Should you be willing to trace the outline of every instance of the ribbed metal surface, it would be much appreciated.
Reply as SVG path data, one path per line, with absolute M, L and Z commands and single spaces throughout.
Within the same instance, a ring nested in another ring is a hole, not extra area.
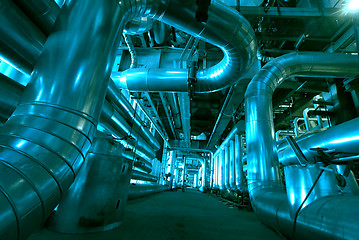
M 90 150 L 86 157 L 86 160 L 74 182 L 64 197 L 55 213 L 50 218 L 48 222 L 48 228 L 54 231 L 65 233 L 77 233 L 106 231 L 119 226 L 123 217 L 127 201 L 129 184 L 131 178 L 132 166 L 132 161 L 122 157 L 123 147 L 120 142 L 115 141 L 112 137 L 102 135 L 97 133 Z
M 18 239 L 23 238 L 42 224 L 44 220 L 58 203 L 63 193 L 68 189 L 81 166 L 91 143 L 101 111 L 120 35 L 125 21 L 144 13 L 154 16 L 163 5 L 158 1 L 149 1 L 143 2 L 131 1 L 138 7 L 130 8 L 130 1 L 122 1 L 120 7 L 116 1 L 95 1 L 80 0 L 76 1 L 68 1 L 63 7 L 53 29 L 53 33 L 48 38 L 36 65 L 30 82 L 26 88 L 20 104 L 0 132 L 0 165 L 2 174 L 0 180 L 0 214 L 1 218 L 0 239 Z M 25 26 L 17 22 L 8 21 L 11 17 L 20 15 L 12 12 L 15 7 L 6 5 L 12 3 L 6 0 L 1 2 L 0 8 L 4 32 L 13 29 L 10 25 L 14 25 L 14 29 Z M 35 46 L 31 40 L 29 44 L 21 43 L 16 45 L 30 47 Z

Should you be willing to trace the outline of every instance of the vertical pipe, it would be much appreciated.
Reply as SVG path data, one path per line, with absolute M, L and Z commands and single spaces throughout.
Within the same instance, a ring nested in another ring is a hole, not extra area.
M 230 189 L 230 183 L 229 185 L 230 175 L 230 164 L 229 160 L 230 162 L 229 156 L 230 158 L 229 149 L 228 145 L 224 147 L 224 152 L 223 150 L 224 154 L 225 168 L 225 183 L 224 185 L 226 189 Z
M 229 148 L 229 153 L 230 173 L 229 184 L 231 189 L 234 190 L 236 189 L 236 180 L 235 163 L 235 150 L 234 145 L 235 145 L 233 140 L 230 140 L 228 148 Z
M 218 160 L 219 164 L 218 173 L 218 182 L 219 188 L 220 190 L 224 190 L 224 181 L 225 183 L 224 178 L 224 151 L 222 150 L 220 150 L 218 154 Z
M 245 181 L 243 169 L 243 144 L 242 135 L 235 134 L 235 160 L 236 178 L 236 182 L 237 190 L 242 191 L 246 190 L 245 189 Z

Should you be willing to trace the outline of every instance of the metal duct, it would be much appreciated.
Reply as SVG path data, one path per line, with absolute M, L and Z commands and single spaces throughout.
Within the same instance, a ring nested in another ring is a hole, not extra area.
M 129 188 L 129 191 L 128 200 L 131 200 L 142 197 L 157 193 L 163 192 L 169 190 L 168 187 L 162 185 L 154 184 L 131 184 Z
M 242 164 L 243 158 L 243 144 L 242 135 L 235 134 L 234 138 L 235 144 L 234 148 L 235 150 L 235 179 L 237 190 L 241 191 L 241 192 L 246 190 L 245 177 L 243 170 L 243 162 Z
M 181 122 L 180 109 L 177 101 L 177 97 L 176 93 L 168 93 L 167 96 L 168 102 L 170 106 L 174 121 L 175 127 L 176 129 L 180 129 L 181 127 Z
M 63 9 L 54 28 L 55 33 L 48 38 L 40 58 L 37 62 L 31 81 L 26 88 L 19 105 L 11 117 L 0 130 L 0 164 L 1 168 L 0 191 L 0 214 L 1 218 L 0 233 L 0 239 L 18 239 L 23 238 L 40 226 L 60 200 L 63 194 L 71 184 L 82 164 L 91 143 L 104 99 L 111 67 L 114 61 L 118 39 L 118 27 L 121 23 L 122 15 L 115 1 L 96 1 L 95 3 L 83 0 L 69 2 Z M 1 1 L 0 8 L 3 14 L 4 5 L 7 1 Z M 25 27 L 16 22 L 17 27 Z M 8 14 L 14 10 L 8 9 Z M 13 30 L 9 27 L 7 31 Z
M 23 11 L 40 29 L 44 33 L 48 36 L 50 33 L 55 21 L 58 16 L 60 12 L 60 8 L 57 3 L 53 0 L 13 0 Z
M 127 201 L 129 185 L 131 177 L 132 167 L 132 161 L 122 157 L 123 147 L 120 142 L 111 137 L 97 132 L 92 145 L 86 157 L 86 160 L 81 168 L 78 175 L 61 202 L 56 212 L 49 217 L 48 227 L 56 232 L 69 233 L 99 232 L 109 230 L 118 227 L 121 223 L 124 214 Z
M 109 102 L 105 101 L 104 104 L 101 115 L 101 122 L 106 128 L 110 129 L 121 139 L 127 142 L 130 142 L 135 148 L 144 153 L 150 158 L 152 159 L 156 156 L 155 152 L 151 146 L 133 129 L 130 126 L 125 120 L 118 112 L 116 108 L 112 106 Z
M 159 150 L 161 146 L 154 135 L 144 126 L 143 122 L 140 118 L 138 112 L 133 108 L 129 102 L 125 97 L 116 87 L 112 81 L 110 81 L 107 93 L 106 98 L 120 110 L 121 110 L 121 114 L 127 121 L 127 122 L 131 123 L 131 127 L 137 131 L 144 139 L 155 151 Z
M 318 152 L 314 150 L 309 150 L 312 148 L 322 148 L 330 150 L 333 150 L 337 153 L 342 153 L 359 155 L 359 130 L 357 126 L 359 125 L 359 117 L 333 127 L 327 130 L 323 131 L 316 132 L 308 136 L 304 135 L 296 139 L 298 145 L 304 154 L 308 161 L 313 163 L 318 161 Z M 288 144 L 284 143 L 278 151 L 279 160 L 283 165 L 287 165 L 298 164 L 298 160 Z
M 181 116 L 182 126 L 185 144 L 186 144 L 186 147 L 191 147 L 191 131 L 190 118 L 191 114 L 190 109 L 190 99 L 187 93 L 180 93 L 179 95 L 178 93 L 180 108 Z
M 248 188 L 254 210 L 262 222 L 288 236 L 292 237 L 293 221 L 289 214 L 288 205 L 285 192 L 283 191 L 279 172 L 279 165 L 274 132 L 272 101 L 273 91 L 285 80 L 292 75 L 315 76 L 342 76 L 351 77 L 359 75 L 358 60 L 357 56 L 353 56 L 341 54 L 311 53 L 294 53 L 281 56 L 265 65 L 252 80 L 247 88 L 245 101 L 246 111 L 246 127 L 248 174 Z M 335 238 L 348 239 L 358 238 L 356 219 L 359 213 L 357 206 L 359 202 L 359 197 L 340 197 L 336 196 L 321 199 L 314 202 L 301 211 L 297 219 L 295 236 L 299 238 L 305 236 L 306 239 L 331 239 Z
M 117 48 L 125 19 L 129 20 L 145 11 L 151 16 L 163 13 L 158 9 L 163 9 L 164 5 L 158 1 L 147 1 L 136 8 L 127 9 L 129 2 L 120 1 L 120 7 L 118 1 L 96 1 L 79 0 L 67 2 L 63 7 L 53 29 L 53 33 L 48 38 L 32 75 L 31 81 L 26 88 L 20 104 L 0 132 L 0 164 L 1 168 L 0 189 L 0 214 L 1 218 L 0 233 L 0 239 L 18 239 L 23 238 L 42 224 L 44 220 L 58 203 L 63 193 L 69 188 L 82 164 L 85 156 L 90 146 L 100 114 Z M 6 0 L 0 2 L 1 17 L 11 15 L 12 8 L 4 10 L 4 3 L 10 3 Z M 2 28 L 6 26 L 6 31 L 12 30 L 5 24 L 1 24 Z M 24 27 L 17 22 L 13 23 L 19 27 Z
M 217 1 L 212 1 L 209 7 L 208 20 L 206 23 L 198 22 L 194 19 L 197 8 L 194 1 L 172 0 L 169 3 L 165 12 L 159 20 L 167 24 L 214 45 L 220 48 L 224 53 L 224 57 L 221 62 L 214 66 L 197 72 L 194 88 L 194 92 L 208 92 L 217 91 L 227 87 L 238 81 L 248 70 L 253 63 L 256 56 L 256 45 L 254 32 L 246 19 L 235 10 Z M 114 73 L 112 77 L 118 87 L 128 89 L 134 91 L 165 91 L 188 92 L 188 74 L 187 70 L 175 69 L 130 69 L 120 73 Z
M 123 38 L 127 46 L 131 57 L 131 61 L 130 68 L 137 68 L 138 63 L 137 54 L 135 50 L 135 48 L 130 35 L 124 34 L 123 33 Z
M 127 35 L 137 35 L 142 34 L 147 32 L 151 29 L 153 24 L 155 20 L 152 19 L 147 17 L 140 17 L 134 19 L 125 25 L 124 32 Z

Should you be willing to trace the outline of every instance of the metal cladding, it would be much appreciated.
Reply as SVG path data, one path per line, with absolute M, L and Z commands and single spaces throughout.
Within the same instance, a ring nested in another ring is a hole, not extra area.
M 90 147 L 104 100 L 108 83 L 123 25 L 128 21 L 135 17 L 145 13 L 152 17 L 157 14 L 161 14 L 160 8 L 165 6 L 159 1 L 144 1 L 136 8 L 130 8 L 130 1 L 121 1 L 119 6 L 118 1 L 95 1 L 80 0 L 69 1 L 63 6 L 50 35 L 45 44 L 40 57 L 32 74 L 31 80 L 26 88 L 19 105 L 4 126 L 0 130 L 0 164 L 2 175 L 0 179 L 0 214 L 1 218 L 0 239 L 18 239 L 23 238 L 42 224 L 44 220 L 59 202 L 64 192 L 69 188 L 81 166 Z M 1 6 L 9 1 L 1 1 Z M 33 44 L 24 44 L 23 46 L 33 46 Z M 5 9 L 0 6 L 1 12 Z
M 343 76 L 351 77 L 359 75 L 358 60 L 357 56 L 353 56 L 342 54 L 310 53 L 295 53 L 285 55 L 277 58 L 267 64 L 257 73 L 248 86 L 245 99 L 246 113 L 246 127 L 248 174 L 248 188 L 254 210 L 260 219 L 267 225 L 282 232 L 286 235 L 292 237 L 293 221 L 289 214 L 287 196 L 283 190 L 279 173 L 279 164 L 274 131 L 272 103 L 272 95 L 277 86 L 289 77 L 294 75 L 309 76 Z M 352 197 L 334 196 L 315 201 L 300 212 L 297 221 L 297 229 L 294 236 L 316 239 L 340 238 L 347 239 L 356 238 L 358 233 L 352 224 L 348 224 L 348 219 L 356 219 L 359 213 L 357 206 L 359 202 L 359 197 Z
M 109 136 L 105 136 L 97 133 L 92 145 L 86 157 L 86 160 L 74 182 L 64 197 L 55 213 L 50 217 L 48 227 L 56 232 L 69 233 L 77 233 L 106 231 L 118 227 L 121 223 L 127 201 L 129 184 L 131 178 L 132 166 L 132 161 L 122 157 L 123 147 L 121 143 Z
M 317 133 L 308 135 L 305 134 L 298 138 L 296 140 L 299 146 L 309 162 L 315 162 L 318 155 L 317 151 L 311 150 L 309 149 L 314 148 L 323 148 L 331 150 L 334 150 L 339 153 L 344 152 L 350 154 L 359 154 L 359 130 L 357 127 L 359 124 L 359 117 L 333 127 L 327 130 L 323 131 L 318 131 Z M 298 164 L 298 160 L 288 144 L 284 143 L 278 151 L 278 155 L 280 163 L 284 165 Z
M 166 10 L 158 20 L 214 45 L 220 48 L 224 53 L 224 57 L 221 62 L 214 66 L 197 72 L 195 76 L 196 80 L 194 87 L 194 92 L 211 92 L 223 89 L 238 81 L 248 70 L 252 65 L 256 57 L 256 45 L 254 32 L 248 21 L 235 10 L 218 1 L 212 1 L 209 7 L 208 18 L 207 22 L 198 22 L 195 20 L 196 6 L 195 1 L 172 0 L 168 2 Z M 112 77 L 118 87 L 128 89 L 134 91 L 163 91 L 188 92 L 188 70 L 174 69 L 130 69 L 120 73 L 113 73 Z

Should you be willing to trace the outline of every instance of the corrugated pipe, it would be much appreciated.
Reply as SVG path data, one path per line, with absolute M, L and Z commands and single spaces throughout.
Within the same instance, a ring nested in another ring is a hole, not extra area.
M 128 35 L 124 33 L 123 36 L 123 38 L 128 48 L 131 58 L 131 60 L 130 69 L 135 68 L 137 68 L 138 64 L 137 54 L 133 43 L 130 35 Z
M 260 220 L 270 227 L 275 229 L 288 237 L 295 237 L 299 239 L 358 239 L 358 233 L 357 227 L 359 211 L 357 207 L 359 203 L 359 198 L 351 196 L 335 196 L 318 199 L 300 211 L 296 220 L 296 230 L 293 234 L 294 221 L 289 212 L 289 205 L 286 194 L 282 187 L 279 168 L 279 164 L 274 131 L 272 101 L 273 91 L 285 80 L 291 76 L 354 77 L 359 74 L 359 64 L 357 56 L 338 54 L 314 53 L 293 53 L 276 58 L 264 66 L 251 81 L 247 89 L 245 97 L 246 117 L 247 156 L 248 168 L 248 188 L 253 208 Z
M 31 80 L 22 96 L 22 100 L 10 118 L 0 130 L 0 223 L 0 239 L 23 239 L 41 225 L 59 202 L 63 194 L 71 185 L 83 162 L 86 154 L 90 147 L 101 111 L 111 69 L 107 66 L 113 66 L 116 51 L 119 41 L 119 28 L 122 18 L 121 10 L 115 1 L 102 1 L 90 2 L 86 0 L 70 1 L 64 7 L 54 27 L 54 33 L 48 39 L 32 75 Z M 8 11 L 11 15 L 12 9 L 3 8 L 9 4 L 7 0 L 0 2 L 1 13 Z M 6 31 L 13 32 L 10 27 Z M 20 23 L 14 22 L 21 27 Z M 1 28 L 6 27 L 1 24 Z
M 172 0 L 170 1 L 164 14 L 159 20 L 167 24 L 214 45 L 220 48 L 224 53 L 224 57 L 221 62 L 214 66 L 203 70 L 199 70 L 196 74 L 196 81 L 194 88 L 194 92 L 211 92 L 220 90 L 229 86 L 238 81 L 247 71 L 253 63 L 256 56 L 256 45 L 254 32 L 248 21 L 235 10 L 218 1 L 211 1 L 208 14 L 208 21 L 204 23 L 195 21 L 195 15 L 197 8 L 195 1 Z M 161 91 L 188 92 L 188 70 L 184 69 L 147 69 L 130 69 L 120 73 L 113 73 L 112 78 L 118 87 L 128 89 L 134 91 Z
M 157 14 L 161 15 L 166 7 L 159 1 L 96 1 L 79 0 L 67 2 L 62 8 L 59 16 L 53 28 L 53 32 L 47 40 L 23 95 L 20 103 L 13 114 L 0 130 L 0 165 L 1 169 L 0 188 L 0 239 L 23 239 L 41 225 L 61 199 L 63 193 L 69 188 L 81 166 L 91 143 L 98 121 L 108 85 L 108 81 L 122 31 L 123 25 L 129 20 L 145 13 L 152 17 Z M 0 2 L 1 19 L 6 19 L 6 24 L 1 24 L 1 29 L 11 32 L 8 24 L 13 12 L 10 1 L 6 0 Z M 18 22 L 14 22 L 18 29 L 24 27 Z M 138 6 L 130 9 L 126 6 Z

